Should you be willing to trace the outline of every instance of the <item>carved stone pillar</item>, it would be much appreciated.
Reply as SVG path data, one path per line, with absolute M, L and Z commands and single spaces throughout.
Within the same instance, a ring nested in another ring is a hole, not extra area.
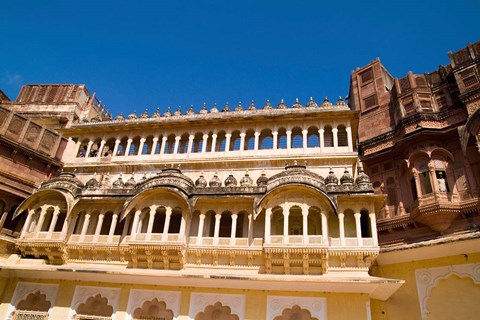
M 203 137 L 202 149 L 201 152 L 204 153 L 206 152 L 208 140 L 208 134 L 204 134 Z
M 335 126 L 333 129 L 332 127 L 333 143 L 334 150 L 336 153 L 338 146 L 338 130 Z
M 140 140 L 139 149 L 137 155 L 139 155 L 139 156 L 143 154 L 143 148 L 146 140 L 145 138 L 141 138 Z
M 348 151 L 351 152 L 353 152 L 353 141 L 352 132 L 351 128 L 350 123 L 348 123 L 346 128 L 347 138 Z
M 181 139 L 181 137 L 180 136 L 176 136 L 175 138 L 174 149 L 172 153 L 174 154 L 178 154 L 179 143 Z
M 306 244 L 308 243 L 308 205 L 304 204 L 303 203 L 301 210 L 302 208 L 302 220 L 303 238 L 303 243 Z
M 154 155 L 155 153 L 158 142 L 158 137 L 154 137 L 152 140 L 152 148 L 150 154 L 150 155 Z
M 115 145 L 113 150 L 112 157 L 116 157 L 117 155 L 119 146 L 121 142 L 121 140 L 117 139 L 115 141 Z
M 345 237 L 344 220 L 344 213 L 340 213 L 338 214 L 339 224 L 340 242 L 340 243 L 342 247 L 346 245 Z
M 114 213 L 112 217 L 111 225 L 110 226 L 109 233 L 108 242 L 111 242 L 113 239 L 114 234 L 118 219 L 118 214 L 116 213 Z
M 172 208 L 170 207 L 166 207 L 166 211 L 165 213 L 166 217 L 165 218 L 164 229 L 162 235 L 162 241 L 167 241 L 169 228 L 170 224 L 171 217 L 172 213 Z
M 48 232 L 47 238 L 51 238 L 54 231 L 55 226 L 57 222 L 60 211 L 59 207 L 56 207 L 53 213 L 52 219 L 49 227 Z
M 378 238 L 376 226 L 376 215 L 374 212 L 370 212 L 372 213 L 369 213 L 370 225 L 371 229 L 371 233 L 373 241 L 373 246 L 378 246 Z
M 216 146 L 217 134 L 212 134 L 212 140 L 211 151 L 212 153 L 216 151 Z
M 220 224 L 221 214 L 215 214 L 215 218 L 214 233 L 214 237 L 213 242 L 214 244 L 218 244 L 219 240 L 219 234 Z
M 85 213 L 85 217 L 84 219 L 82 228 L 80 236 L 80 241 L 83 241 L 84 237 L 85 236 L 89 225 L 90 219 L 90 213 L 86 212 L 88 213 Z
M 189 139 L 188 143 L 187 154 L 190 154 L 192 152 L 194 141 L 194 135 L 189 135 Z
M 230 149 L 231 137 L 231 135 L 232 134 L 228 133 L 224 136 L 226 137 L 225 150 L 227 153 Z
M 135 213 L 132 227 L 131 232 L 131 238 L 134 239 L 135 239 L 138 229 L 139 219 L 141 212 L 141 210 L 137 210 Z
M 278 140 L 277 142 L 278 136 L 278 131 L 274 131 L 272 132 L 273 140 L 273 150 L 277 150 L 278 146 Z
M 302 138 L 304 152 L 307 149 L 308 145 L 308 130 L 302 130 Z
M 289 216 L 290 206 L 285 204 L 284 203 L 283 208 L 284 223 L 283 230 L 283 243 L 288 243 L 289 227 Z
M 125 156 L 129 156 L 130 154 L 130 148 L 133 141 L 132 139 L 129 139 L 128 138 L 126 147 L 125 152 Z
M 165 153 L 165 149 L 167 140 L 167 137 L 162 137 L 162 141 L 161 145 L 160 154 L 164 154 Z
M 154 222 L 155 218 L 156 210 L 158 206 L 154 205 L 153 204 L 150 208 L 148 225 L 147 228 L 147 233 L 146 238 L 147 240 L 151 240 L 151 238 Z
M 230 243 L 232 246 L 235 245 L 236 233 L 237 223 L 238 215 L 236 214 L 232 214 L 231 217 L 232 221 L 231 228 L 231 238 Z
M 32 217 L 35 213 L 35 211 L 34 209 L 30 209 L 28 212 L 28 214 L 20 236 L 20 239 L 24 238 L 26 233 L 27 233 L 30 226 L 31 221 Z
M 357 243 L 358 246 L 363 246 L 362 236 L 361 229 L 361 220 L 360 222 L 361 214 L 359 213 L 354 213 L 356 229 L 356 233 Z
M 324 244 L 328 244 L 328 224 L 327 217 L 323 212 L 321 215 L 322 227 L 321 225 L 322 231 L 322 243 Z
M 85 157 L 90 157 L 91 148 L 93 144 L 93 141 L 90 140 L 87 145 L 87 148 Z
M 101 212 L 99 215 L 97 224 L 94 237 L 94 241 L 98 241 L 99 236 L 102 228 L 105 214 L 104 212 Z
M 241 134 L 240 132 L 240 148 L 239 150 L 243 151 L 245 148 L 244 149 L 245 145 L 245 141 L 246 133 L 242 132 Z
M 324 151 L 324 129 L 323 127 L 318 130 L 319 134 L 320 146 L 320 152 L 323 153 Z
M 267 208 L 265 212 L 265 233 L 264 231 L 265 237 L 265 243 L 269 244 L 271 240 L 270 236 L 271 234 L 271 220 L 272 210 L 271 208 Z
M 104 140 L 102 140 L 99 147 L 97 157 L 102 157 L 103 155 L 103 149 L 105 145 L 106 141 Z
M 204 227 L 205 215 L 206 214 L 202 213 L 199 216 L 199 224 L 198 228 L 196 244 L 199 245 L 202 243 L 203 237 L 203 231 Z
M 43 225 L 45 219 L 46 211 L 47 210 L 45 206 L 42 206 L 39 218 L 38 223 L 36 226 L 35 231 L 35 237 L 37 236 L 41 229 Z
M 287 130 L 286 132 L 287 144 L 287 149 L 291 149 L 291 132 L 292 134 L 291 130 Z
M 254 135 L 254 149 L 255 151 L 259 150 L 259 138 L 260 134 L 259 132 L 255 132 Z

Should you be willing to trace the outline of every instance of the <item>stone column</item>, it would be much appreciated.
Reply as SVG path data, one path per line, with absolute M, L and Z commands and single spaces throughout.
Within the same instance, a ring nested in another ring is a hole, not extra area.
M 40 232 L 44 222 L 46 213 L 46 207 L 42 205 L 38 223 L 35 229 L 35 237 L 37 237 L 39 232 Z
M 94 237 L 94 241 L 98 241 L 99 236 L 103 225 L 103 222 L 105 214 L 104 212 L 101 212 L 99 215 L 97 224 Z
M 178 239 L 179 241 L 183 241 L 184 238 L 186 233 L 186 219 L 184 214 L 182 214 L 179 233 Z
M 291 130 L 287 130 L 286 132 L 287 144 L 287 149 L 291 149 L 291 132 L 292 134 Z
M 208 134 L 204 134 L 203 137 L 202 148 L 201 152 L 204 153 L 206 152 L 208 140 Z
M 217 134 L 212 134 L 212 140 L 211 151 L 209 152 L 216 152 L 216 144 Z
M 146 239 L 147 241 L 151 240 L 151 238 L 154 222 L 155 218 L 156 210 L 158 206 L 154 205 L 153 204 L 150 208 L 148 225 L 147 228 L 147 232 Z
M 141 212 L 141 210 L 138 210 L 135 212 L 134 219 L 131 231 L 131 238 L 134 239 L 136 238 L 136 236 L 138 229 L 139 219 Z
M 321 214 L 322 226 L 322 243 L 324 244 L 328 244 L 328 225 L 327 216 L 323 213 Z
M 199 245 L 201 245 L 203 238 L 203 231 L 204 227 L 205 215 L 206 214 L 202 213 L 199 216 L 199 224 L 198 228 L 196 244 Z
M 54 231 L 55 226 L 57 222 L 58 218 L 60 212 L 59 207 L 56 207 L 53 213 L 52 219 L 49 228 L 47 238 L 49 239 L 51 238 Z
M 103 157 L 103 149 L 105 145 L 106 141 L 104 140 L 102 140 L 100 144 L 98 152 L 97 157 Z
M 265 212 L 265 243 L 269 244 L 271 240 L 270 236 L 271 234 L 271 220 L 272 210 L 271 208 L 267 208 Z
M 344 220 L 344 213 L 340 213 L 338 214 L 339 222 L 340 240 L 340 244 L 343 248 L 346 244 L 345 237 Z
M 333 143 L 334 150 L 336 153 L 338 146 L 338 130 L 335 126 L 333 129 L 332 127 Z
M 308 243 L 308 205 L 304 204 L 302 206 L 302 218 L 303 226 L 302 224 L 303 234 L 303 243 L 306 244 Z
M 349 152 L 353 152 L 353 143 L 352 132 L 351 128 L 350 123 L 348 123 L 346 129 L 347 136 L 348 150 Z
M 116 157 L 117 155 L 119 146 L 121 142 L 121 140 L 117 139 L 115 141 L 115 145 L 113 150 L 112 157 Z
M 238 215 L 236 214 L 232 214 L 231 217 L 232 221 L 231 230 L 231 238 L 230 243 L 232 246 L 235 245 L 236 233 L 237 223 Z
M 289 237 L 288 238 L 289 218 L 289 214 L 290 206 L 288 205 L 283 205 L 284 227 L 283 225 L 283 243 L 288 243 Z
M 126 147 L 125 152 L 125 156 L 129 156 L 130 155 L 130 151 L 131 143 L 134 141 L 131 139 L 129 139 L 128 138 Z
M 318 132 L 319 132 L 320 149 L 320 152 L 323 153 L 324 151 L 324 129 L 325 128 L 321 127 Z
M 149 154 L 154 155 L 155 153 L 158 142 L 158 137 L 154 137 L 152 141 L 152 146 L 151 153 Z
M 241 134 L 240 132 L 240 146 L 239 150 L 242 151 L 244 151 L 245 147 L 245 139 L 246 133 L 242 132 Z
M 75 143 L 74 150 L 75 152 L 74 157 L 78 157 L 78 153 L 79 155 L 81 145 L 82 145 L 80 140 L 79 140 Z M 71 136 L 69 139 L 70 142 L 71 138 Z
M 250 214 L 248 214 L 248 232 L 247 237 L 248 235 L 248 240 L 249 246 L 252 243 L 253 239 L 253 216 L 250 212 Z
M 80 241 L 83 241 L 87 231 L 89 225 L 90 219 L 90 213 L 88 212 L 86 212 L 84 218 L 85 216 L 84 220 L 80 236 Z
M 227 151 L 230 151 L 231 135 L 232 134 L 228 133 L 224 136 L 226 137 L 225 150 L 225 151 L 229 152 Z
M 418 202 L 422 195 L 422 191 L 420 182 L 419 178 L 419 174 L 414 167 L 412 170 L 412 173 L 414 178 L 416 189 L 417 196 Z
M 255 132 L 254 135 L 254 149 L 255 151 L 259 150 L 259 138 L 260 134 L 259 132 Z
M 218 244 L 219 240 L 219 234 L 220 224 L 221 214 L 215 214 L 215 220 L 214 233 L 214 237 L 213 242 L 215 245 Z
M 370 212 L 372 213 L 369 213 L 370 223 L 372 238 L 373 242 L 373 246 L 378 246 L 378 238 L 376 226 L 376 215 L 374 212 Z
M 140 140 L 139 149 L 137 155 L 139 155 L 139 156 L 143 154 L 143 148 L 146 140 L 145 138 L 141 138 Z
M 118 219 L 118 214 L 116 213 L 114 213 L 112 217 L 111 225 L 110 226 L 108 238 L 108 242 L 112 242 L 113 238 L 117 223 Z
M 302 130 L 302 138 L 304 153 L 307 148 L 308 146 L 308 130 Z
M 432 188 L 432 191 L 436 199 L 438 198 L 439 190 L 438 183 L 436 178 L 435 167 L 433 161 L 430 161 L 428 164 L 429 176 Z M 444 178 L 447 179 L 447 177 Z
M 166 213 L 165 211 L 166 216 L 165 218 L 164 229 L 162 235 L 162 241 L 167 241 L 168 234 L 170 222 L 171 217 L 172 213 L 172 208 L 170 207 L 166 207 Z
M 162 137 L 162 141 L 161 145 L 160 154 L 165 154 L 165 150 L 167 139 L 167 137 Z
M 188 143 L 187 152 L 189 155 L 192 151 L 194 142 L 194 135 L 189 135 L 189 139 Z
M 361 219 L 361 214 L 357 212 L 358 213 L 354 213 L 356 228 L 356 234 L 357 242 L 357 246 L 363 246 L 362 236 L 361 229 L 361 224 L 360 217 Z
M 28 212 L 28 214 L 20 236 L 20 239 L 24 238 L 29 229 L 32 217 L 35 213 L 35 211 L 34 209 L 30 209 Z
M 174 149 L 172 153 L 175 154 L 179 153 L 178 151 L 179 143 L 181 138 L 180 136 L 176 136 L 175 138 Z
M 273 140 L 273 150 L 277 150 L 278 146 L 278 140 L 277 142 L 278 136 L 278 131 L 274 131 L 272 132 Z
M 90 157 L 91 148 L 93 144 L 93 141 L 90 140 L 87 145 L 86 156 L 85 154 L 86 159 L 88 157 Z

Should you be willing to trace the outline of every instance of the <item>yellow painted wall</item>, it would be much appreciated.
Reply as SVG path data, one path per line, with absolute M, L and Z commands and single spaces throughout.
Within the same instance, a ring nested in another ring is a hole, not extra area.
M 376 300 L 372 300 L 371 307 L 373 320 L 402 320 L 407 319 L 412 320 L 421 319 L 421 314 L 416 283 L 415 270 L 420 269 L 475 263 L 480 262 L 480 252 L 466 256 L 460 255 L 435 259 L 415 261 L 403 263 L 383 265 L 374 265 L 371 270 L 371 275 L 380 277 L 400 279 L 406 280 L 404 285 L 390 297 L 388 301 L 384 302 Z M 441 289 L 434 299 L 436 299 L 431 306 L 445 306 L 449 305 L 451 309 L 463 308 L 461 306 L 455 307 L 444 291 L 455 286 L 455 282 L 444 285 L 446 287 Z M 449 319 L 478 319 L 480 314 L 473 309 L 462 310 L 463 318 L 457 316 Z M 457 293 L 462 298 L 457 301 L 475 299 L 478 303 L 480 297 L 473 298 L 467 291 L 463 292 L 461 290 Z M 431 293 L 435 295 L 435 286 Z M 447 282 L 456 280 L 449 278 Z M 430 317 L 433 320 L 438 318 Z
M 115 284 L 92 282 L 69 281 L 25 279 L 8 279 L 8 282 L 0 278 L 0 289 L 6 288 L 5 293 L 1 298 L 0 311 L 0 319 L 4 318 L 8 307 L 12 298 L 17 281 L 58 284 L 59 288 L 52 315 L 52 319 L 66 319 L 68 314 L 76 285 L 89 286 L 121 288 L 117 314 L 117 319 L 122 320 L 126 319 L 126 312 L 130 289 L 160 290 L 177 291 L 181 292 L 180 320 L 187 320 L 190 307 L 190 293 L 196 292 L 222 294 L 240 294 L 245 295 L 246 301 L 245 316 L 245 320 L 262 320 L 266 318 L 267 306 L 267 296 L 282 296 L 315 297 L 327 298 L 327 316 L 328 320 L 367 320 L 367 315 L 366 304 L 370 297 L 366 294 L 316 293 L 295 291 L 297 292 L 279 291 L 243 290 L 213 289 L 209 288 L 204 289 L 185 287 L 180 287 L 148 286 L 144 285 L 140 286 L 127 284 Z

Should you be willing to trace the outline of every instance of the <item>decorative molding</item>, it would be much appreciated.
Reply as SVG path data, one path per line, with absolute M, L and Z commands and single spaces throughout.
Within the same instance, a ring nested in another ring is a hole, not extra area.
M 17 305 L 21 300 L 25 299 L 28 295 L 37 291 L 40 291 L 41 293 L 46 295 L 46 300 L 51 301 L 51 306 L 48 312 L 50 318 L 55 301 L 58 289 L 58 284 L 48 284 L 28 282 L 18 282 L 7 312 L 5 319 L 10 319 L 10 315 L 15 311 Z
M 174 314 L 174 320 L 176 320 L 179 315 L 181 298 L 181 292 L 171 291 L 144 290 L 143 290 L 133 289 L 130 292 L 127 309 L 127 313 L 126 320 L 133 320 L 133 313 L 136 308 L 141 308 L 143 303 L 155 299 L 160 300 L 165 302 L 168 309 L 172 310 Z
M 276 316 L 281 316 L 283 311 L 287 308 L 291 308 L 296 305 L 302 308 L 310 311 L 312 317 L 318 318 L 319 320 L 323 320 L 327 319 L 326 305 L 327 299 L 325 298 L 299 297 L 286 296 L 267 296 L 267 320 L 273 320 Z
M 103 297 L 108 298 L 108 304 L 113 307 L 112 320 L 116 319 L 117 306 L 120 294 L 121 289 L 119 288 L 98 287 L 84 286 L 77 286 L 75 289 L 74 297 L 73 297 L 68 317 L 68 320 L 73 320 L 76 314 L 76 310 L 80 304 L 85 302 L 89 297 L 93 297 L 99 294 Z
M 422 319 L 424 320 L 428 319 L 429 310 L 427 308 L 427 302 L 430 297 L 431 290 L 436 286 L 439 280 L 446 279 L 453 275 L 463 278 L 467 277 L 472 279 L 476 284 L 480 284 L 480 263 L 474 263 L 472 264 L 452 265 L 440 267 L 424 269 L 419 269 L 415 271 L 417 289 Z
M 216 302 L 220 302 L 222 305 L 230 307 L 232 314 L 236 314 L 241 320 L 245 318 L 245 295 L 223 294 L 197 293 L 192 293 L 191 295 L 190 302 L 189 319 L 193 320 L 199 312 L 203 312 L 208 305 L 212 305 L 216 303 Z

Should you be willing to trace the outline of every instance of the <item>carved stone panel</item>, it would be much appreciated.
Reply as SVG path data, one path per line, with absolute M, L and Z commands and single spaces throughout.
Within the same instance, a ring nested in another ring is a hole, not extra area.
M 267 296 L 267 320 L 291 320 L 295 319 L 308 320 L 325 320 L 327 316 L 326 311 L 326 298 L 297 297 L 281 296 Z

